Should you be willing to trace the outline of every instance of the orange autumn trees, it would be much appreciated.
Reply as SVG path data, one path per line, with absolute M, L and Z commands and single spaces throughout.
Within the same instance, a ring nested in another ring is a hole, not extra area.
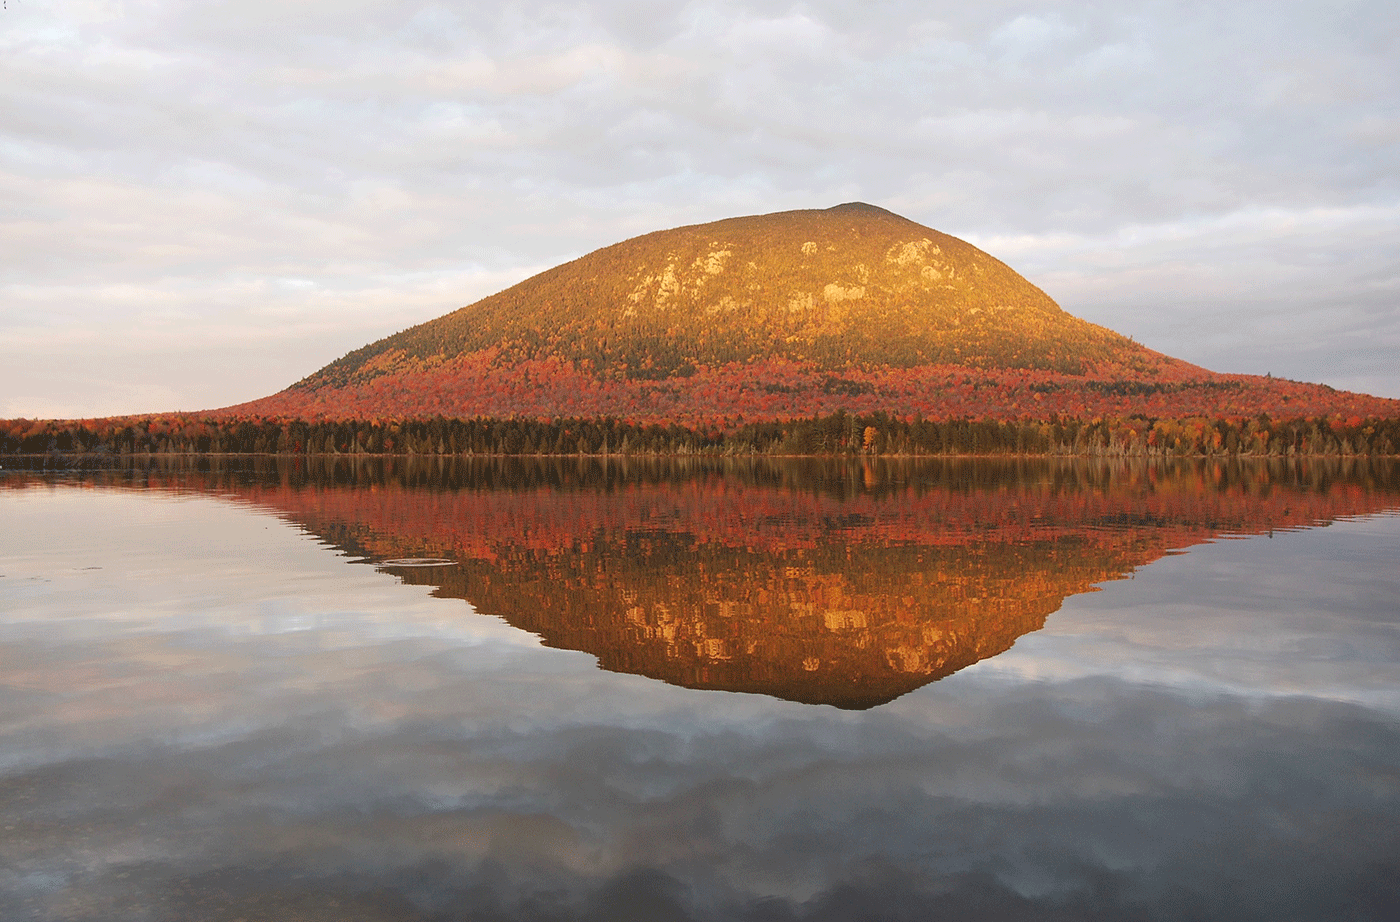
M 1047 295 L 1004 264 L 970 244 L 873 206 L 855 203 L 827 209 L 745 217 L 657 232 L 598 250 L 466 307 L 358 349 L 275 395 L 224 410 L 225 415 L 329 421 L 372 418 L 604 418 L 693 428 L 879 412 L 902 418 L 996 420 L 1117 417 L 1384 417 L 1400 416 L 1400 401 L 1342 393 L 1327 387 L 1253 376 L 1219 374 L 1158 353 L 1063 311 Z

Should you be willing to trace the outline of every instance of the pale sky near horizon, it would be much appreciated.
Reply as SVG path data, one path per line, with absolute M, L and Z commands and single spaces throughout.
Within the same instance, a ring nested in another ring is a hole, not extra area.
M 459 307 L 555 264 L 642 232 L 737 215 L 867 201 L 978 245 L 1030 278 L 1068 311 L 1215 371 L 1266 373 L 1400 398 L 1400 7 L 1391 0 L 1345 2 L 1141 0 L 1069 2 L 536 2 L 9 0 L 0 27 L 0 417 L 71 417 L 220 407 L 273 393 L 353 348 Z

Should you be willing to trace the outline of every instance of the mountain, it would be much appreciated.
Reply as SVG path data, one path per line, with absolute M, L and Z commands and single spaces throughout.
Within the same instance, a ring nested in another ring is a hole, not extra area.
M 358 349 L 277 394 L 225 412 L 321 419 L 414 416 L 620 417 L 642 421 L 702 425 L 879 410 L 930 417 L 1105 415 L 1139 412 L 1152 416 L 1287 414 L 1398 415 L 1400 404 L 1271 378 L 1220 375 L 1153 351 L 1107 329 L 1074 317 L 1004 263 L 963 241 L 865 203 L 743 217 L 655 232 L 595 251 L 466 307 Z
M 736 218 L 649 234 L 608 247 L 545 272 L 475 304 L 357 350 L 305 379 L 298 388 L 343 387 L 441 359 L 491 350 L 500 364 L 555 357 L 606 379 L 660 379 L 692 376 L 697 368 L 780 359 L 831 371 L 882 365 L 962 364 L 982 368 L 1043 368 L 1079 374 L 1087 363 L 1132 356 L 1150 361 L 1151 354 L 1118 335 L 1066 314 L 1045 294 L 1001 262 L 966 243 L 870 205 L 855 203 L 828 209 Z

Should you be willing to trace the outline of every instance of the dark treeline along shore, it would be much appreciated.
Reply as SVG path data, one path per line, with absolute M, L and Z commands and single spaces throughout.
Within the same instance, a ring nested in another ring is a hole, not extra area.
M 184 453 L 120 455 L 90 453 L 79 455 L 23 456 L 5 465 L 3 484 L 10 489 L 32 483 L 48 469 L 97 483 L 155 488 L 192 486 L 218 492 L 248 483 L 275 484 L 294 490 L 345 486 L 358 488 L 612 491 L 633 486 L 720 480 L 738 485 L 809 492 L 838 499 L 941 488 L 957 492 L 998 490 L 1010 481 L 1072 492 L 1116 489 L 1125 483 L 1153 482 L 1152 492 L 1161 491 L 1163 480 L 1262 493 L 1279 487 L 1324 493 L 1340 482 L 1365 490 L 1400 496 L 1400 458 L 1375 455 L 1294 455 L 1157 458 L 1114 455 L 1076 456 L 912 457 L 908 456 L 628 455 L 526 456 L 522 455 L 218 454 Z
M 1400 453 L 1400 419 L 1326 417 L 1275 419 L 1263 414 L 1243 419 L 1197 417 L 1169 419 L 1134 416 L 1086 420 L 1056 416 L 1042 420 L 905 419 L 882 412 L 865 415 L 840 411 L 826 416 L 708 428 L 638 423 L 614 418 L 538 420 L 534 419 L 450 418 L 318 421 L 278 418 L 235 418 L 180 414 L 86 420 L 0 420 L 0 456 L 65 459 L 171 454 L 562 456 L 576 455 L 851 456 L 1001 456 L 1005 455 L 1163 457 L 1395 456 Z

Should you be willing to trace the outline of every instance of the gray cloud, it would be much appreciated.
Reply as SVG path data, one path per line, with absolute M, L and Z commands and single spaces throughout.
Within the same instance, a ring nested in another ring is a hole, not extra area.
M 1400 345 L 1395 259 L 1400 224 L 1397 12 L 1387 3 L 1108 4 L 722 3 L 64 3 L 24 2 L 7 11 L 0 41 L 0 242 L 7 255 L 0 273 L 0 415 L 108 412 L 226 404 L 276 390 L 354 346 L 464 304 L 536 270 L 639 232 L 737 214 L 867 199 L 984 246 L 1027 274 L 1071 311 L 1133 334 L 1153 347 L 1224 370 L 1262 371 L 1400 395 L 1391 355 Z

